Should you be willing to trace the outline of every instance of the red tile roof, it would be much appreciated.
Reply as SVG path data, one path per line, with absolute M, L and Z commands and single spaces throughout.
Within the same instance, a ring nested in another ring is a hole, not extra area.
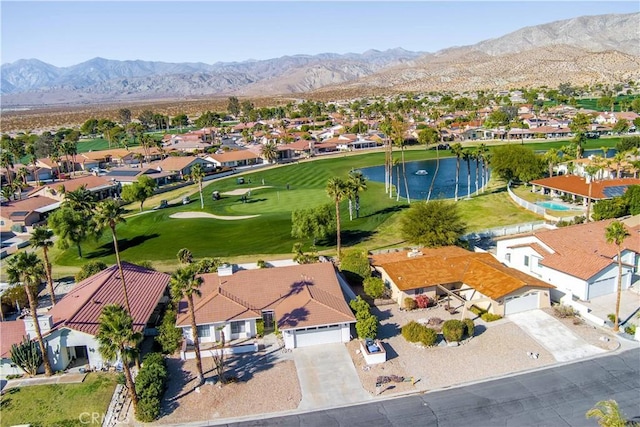
M 58 203 L 58 200 L 57 200 L 42 196 L 34 196 L 22 200 L 5 202 L 0 208 L 2 218 L 10 218 L 14 213 L 23 212 L 30 213 L 39 208 Z M 26 214 L 20 216 L 25 218 Z
M 584 197 L 588 197 L 589 191 L 589 185 L 584 177 L 573 175 L 562 175 L 530 181 L 534 185 L 539 185 L 546 188 L 578 195 Z M 605 188 L 610 187 L 621 186 L 640 185 L 640 179 L 632 178 L 623 178 L 619 179 L 594 180 L 592 184 L 591 194 L 591 198 L 596 200 L 609 199 L 604 193 Z
M 551 248 L 554 252 L 550 253 L 534 243 L 527 245 L 533 248 L 543 256 L 542 265 L 571 275 L 584 280 L 587 280 L 615 261 L 613 259 L 617 254 L 617 248 L 615 244 L 606 242 L 605 229 L 613 220 L 605 220 L 559 228 L 554 230 L 540 229 L 528 234 L 534 236 L 545 245 Z M 625 226 L 631 235 L 624 240 L 622 246 L 623 250 L 629 250 L 640 254 L 640 225 L 630 226 Z
M 25 328 L 24 321 L 19 319 L 14 321 L 6 321 L 0 322 L 0 357 L 5 358 L 10 358 L 11 345 L 20 343 L 27 334 Z
M 124 299 L 118 266 L 114 265 L 76 284 L 68 294 L 47 313 L 53 317 L 54 329 L 65 327 L 93 335 L 98 332 L 98 319 L 102 309 L 105 305 L 114 304 L 124 305 Z M 142 331 L 162 296 L 167 288 L 170 278 L 168 274 L 151 270 L 126 262 L 122 262 L 128 297 L 135 330 Z
M 489 253 L 473 253 L 458 247 L 451 246 L 439 248 L 423 248 L 417 256 L 408 257 L 408 251 L 373 256 L 373 265 L 381 267 L 389 276 L 400 290 L 408 290 L 455 283 L 465 283 L 490 298 L 499 299 L 519 289 L 529 286 L 547 288 L 553 288 L 553 286 L 513 269 L 504 266 Z
M 250 150 L 244 149 L 246 150 L 236 150 L 230 151 L 220 154 L 212 154 L 210 157 L 221 163 L 226 162 L 244 160 L 256 159 L 260 157 L 260 155 L 255 153 Z
M 289 329 L 338 323 L 354 322 L 355 319 L 343 296 L 333 265 L 329 263 L 311 264 L 253 270 L 243 270 L 235 272 L 229 276 L 219 276 L 215 273 L 201 275 L 204 281 L 201 287 L 201 297 L 194 297 L 197 324 L 202 324 L 254 318 L 261 318 L 261 310 L 273 310 L 279 329 Z M 185 299 L 179 303 L 178 326 L 188 326 L 190 322 Z

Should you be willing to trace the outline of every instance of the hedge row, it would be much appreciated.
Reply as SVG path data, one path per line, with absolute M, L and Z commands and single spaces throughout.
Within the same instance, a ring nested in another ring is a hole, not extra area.
M 165 360 L 161 353 L 151 353 L 145 357 L 142 367 L 136 378 L 135 384 L 136 392 L 138 396 L 138 403 L 136 413 L 136 417 L 139 421 L 146 422 L 151 422 L 159 417 L 162 397 L 164 393 L 167 377 L 167 372 Z

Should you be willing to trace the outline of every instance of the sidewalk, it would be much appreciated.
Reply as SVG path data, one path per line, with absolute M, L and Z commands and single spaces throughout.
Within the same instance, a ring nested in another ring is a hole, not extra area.
M 40 385 L 57 384 L 82 383 L 87 374 L 85 373 L 65 373 L 67 374 L 53 375 L 49 377 L 41 376 L 43 375 L 33 378 L 23 378 L 11 380 L 8 380 L 2 389 L 3 391 L 10 388 Z

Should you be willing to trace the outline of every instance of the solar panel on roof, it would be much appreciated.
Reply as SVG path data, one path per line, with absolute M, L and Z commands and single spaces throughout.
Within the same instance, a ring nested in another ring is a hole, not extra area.
M 16 211 L 12 213 L 11 212 L 10 217 L 23 217 L 27 215 L 28 215 L 29 212 L 25 211 Z
M 620 186 L 612 186 L 606 187 L 603 189 L 603 193 L 608 197 L 610 198 L 615 197 L 622 196 L 626 190 L 628 186 L 624 185 Z

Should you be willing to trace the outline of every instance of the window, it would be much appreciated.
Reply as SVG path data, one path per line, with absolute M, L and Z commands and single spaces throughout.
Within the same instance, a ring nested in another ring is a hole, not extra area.
M 511 262 L 511 253 L 507 253 L 505 256 L 505 260 L 508 262 Z
M 529 266 L 529 256 L 525 255 L 524 258 L 524 264 L 525 266 Z
M 243 321 L 239 321 L 235 322 L 231 322 L 231 333 L 234 334 L 244 333 L 245 331 L 245 322 Z
M 210 337 L 211 335 L 211 333 L 209 325 L 204 325 L 202 326 L 197 326 L 197 333 L 199 338 L 203 338 Z

